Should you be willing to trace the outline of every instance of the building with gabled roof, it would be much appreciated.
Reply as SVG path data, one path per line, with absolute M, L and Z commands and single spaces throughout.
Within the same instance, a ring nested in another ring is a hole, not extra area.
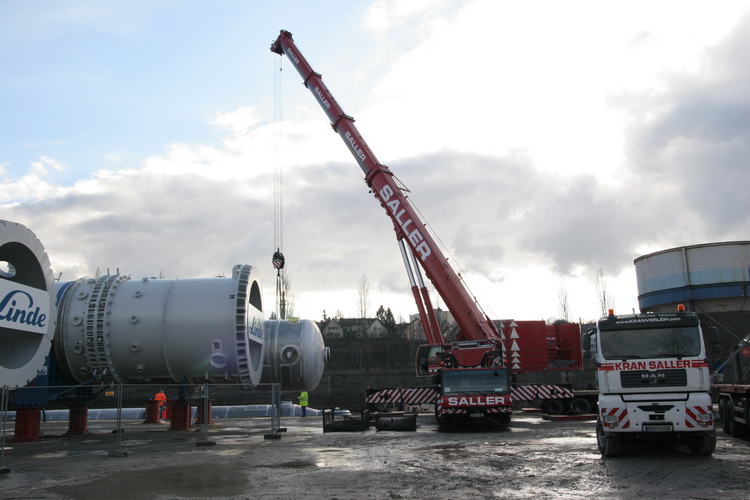
M 386 328 L 379 320 L 372 318 L 333 318 L 325 322 L 317 322 L 324 339 L 360 339 L 364 338 L 381 339 L 386 338 L 388 333 Z

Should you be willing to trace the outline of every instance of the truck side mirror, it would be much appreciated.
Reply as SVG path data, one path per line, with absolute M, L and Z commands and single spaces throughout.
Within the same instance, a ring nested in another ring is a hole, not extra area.
M 591 359 L 592 357 L 591 346 L 592 348 L 592 337 L 595 330 L 590 330 L 583 335 L 582 341 L 583 359 Z
M 721 354 L 722 351 L 721 346 L 718 328 L 714 326 L 710 326 L 708 331 L 709 335 L 709 342 L 711 346 L 711 350 L 712 354 L 716 355 Z

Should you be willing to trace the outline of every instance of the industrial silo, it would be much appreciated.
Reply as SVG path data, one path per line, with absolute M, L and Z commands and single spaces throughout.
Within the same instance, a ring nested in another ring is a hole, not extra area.
M 638 257 L 634 262 L 636 270 L 639 306 L 641 311 L 668 312 L 677 311 L 677 304 L 684 304 L 688 310 L 698 312 L 702 322 L 718 328 L 722 347 L 722 355 L 712 360 L 716 373 L 727 381 L 737 381 L 750 378 L 750 349 L 742 349 L 749 346 L 744 340 L 750 332 L 750 299 L 747 292 L 750 287 L 750 241 L 736 241 L 685 246 L 661 251 Z

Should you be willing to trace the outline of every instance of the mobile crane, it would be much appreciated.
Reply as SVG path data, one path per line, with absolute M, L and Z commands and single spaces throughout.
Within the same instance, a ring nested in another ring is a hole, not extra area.
M 491 320 L 483 313 L 426 229 L 426 225 L 409 202 L 405 189 L 386 165 L 380 163 L 355 126 L 353 117 L 346 114 L 322 80 L 322 75 L 314 71 L 295 43 L 290 32 L 282 30 L 270 48 L 272 52 L 287 56 L 329 119 L 334 130 L 342 139 L 362 169 L 366 183 L 391 220 L 426 336 L 427 344 L 421 345 L 417 351 L 416 368 L 418 376 L 432 376 L 436 393 L 435 410 L 438 423 L 444 424 L 457 419 L 487 420 L 510 423 L 511 409 L 509 372 L 503 360 L 503 347 L 500 334 Z M 441 331 L 420 271 L 420 265 L 460 327 L 455 342 L 447 343 Z

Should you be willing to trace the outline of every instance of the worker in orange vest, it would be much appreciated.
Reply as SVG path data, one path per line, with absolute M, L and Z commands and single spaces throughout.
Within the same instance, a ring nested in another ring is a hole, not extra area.
M 166 401 L 167 397 L 163 390 L 160 390 L 154 397 L 154 401 L 158 401 L 159 405 L 159 419 L 166 419 Z

